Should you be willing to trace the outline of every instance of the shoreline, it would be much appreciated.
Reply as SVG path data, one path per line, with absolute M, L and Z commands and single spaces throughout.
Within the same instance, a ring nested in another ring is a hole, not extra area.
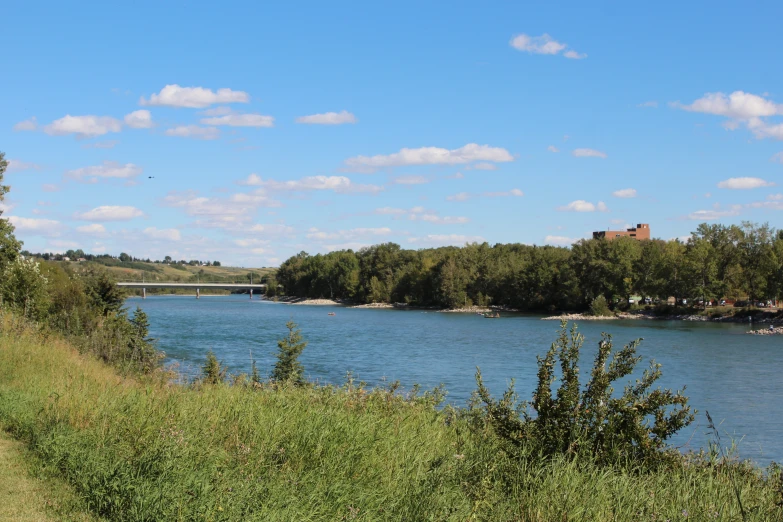
M 611 316 L 594 316 L 584 313 L 570 313 L 564 312 L 558 315 L 544 316 L 539 320 L 552 321 L 607 321 L 630 320 L 673 321 L 704 322 L 719 322 L 748 323 L 751 327 L 755 324 L 770 324 L 783 325 L 783 314 L 761 311 L 749 322 L 749 316 L 739 317 L 732 315 L 724 315 L 713 317 L 691 313 L 663 315 L 657 315 L 643 310 L 635 313 L 627 312 L 620 312 Z M 472 306 L 450 309 L 446 309 L 433 306 L 423 306 L 409 305 L 405 303 L 368 303 L 360 304 L 353 301 L 332 299 L 317 298 L 279 297 L 273 300 L 262 295 L 261 300 L 291 305 L 322 306 L 333 306 L 360 309 L 390 309 L 423 311 L 439 313 L 454 313 L 481 314 L 493 312 L 508 313 L 525 313 L 517 309 L 495 306 L 484 307 L 480 306 Z M 539 312 L 527 312 L 531 315 L 544 315 Z M 780 334 L 783 335 L 783 326 L 780 326 Z M 763 334 L 757 335 L 770 335 L 766 329 Z

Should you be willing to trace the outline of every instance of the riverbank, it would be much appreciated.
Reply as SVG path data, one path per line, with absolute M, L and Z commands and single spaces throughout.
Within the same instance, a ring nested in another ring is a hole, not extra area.
M 119 376 L 109 367 L 79 354 L 65 341 L 0 322 L 0 421 L 42 459 L 50 462 L 104 520 L 429 520 L 566 520 L 579 513 L 587 520 L 681 519 L 684 509 L 694 519 L 708 519 L 719 511 L 725 520 L 740 520 L 737 493 L 751 515 L 746 520 L 780 520 L 775 481 L 747 464 L 706 465 L 696 457 L 654 472 L 600 466 L 571 458 L 509 457 L 494 438 L 470 427 L 470 418 L 453 409 L 437 410 L 432 399 L 401 396 L 390 389 L 367 389 L 350 382 L 342 387 L 292 387 L 228 385 L 172 385 L 165 379 L 138 380 Z
M 758 311 L 754 314 L 714 313 L 708 315 L 697 313 L 665 314 L 658 314 L 653 311 L 635 311 L 633 312 L 621 312 L 608 316 L 595 316 L 585 313 L 565 313 L 553 316 L 543 317 L 542 320 L 557 321 L 561 320 L 576 321 L 636 320 L 650 320 L 712 322 L 723 322 L 757 324 L 783 324 L 783 314 L 779 312 L 768 312 Z

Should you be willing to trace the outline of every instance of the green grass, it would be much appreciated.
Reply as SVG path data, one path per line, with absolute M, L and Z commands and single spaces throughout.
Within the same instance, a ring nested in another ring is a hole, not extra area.
M 783 511 L 774 504 L 781 499 L 779 476 L 768 479 L 754 466 L 717 460 L 694 459 L 658 472 L 637 470 L 632 464 L 610 468 L 564 458 L 544 460 L 532 455 L 513 460 L 504 456 L 490 434 L 468 429 L 467 418 L 448 409 L 440 411 L 425 401 L 407 400 L 387 391 L 354 387 L 317 387 L 175 386 L 164 378 L 142 381 L 120 377 L 111 368 L 80 355 L 66 342 L 36 333 L 7 316 L 0 316 L 0 422 L 50 468 L 58 471 L 94 513 L 109 520 L 519 520 L 531 521 L 568 520 L 742 520 L 736 495 L 738 491 L 748 520 L 782 520 Z
M 46 465 L 24 448 L 23 444 L 12 439 L 0 429 L 0 521 L 29 522 L 67 521 L 86 522 L 97 519 L 85 511 L 83 505 L 70 486 L 47 472 Z

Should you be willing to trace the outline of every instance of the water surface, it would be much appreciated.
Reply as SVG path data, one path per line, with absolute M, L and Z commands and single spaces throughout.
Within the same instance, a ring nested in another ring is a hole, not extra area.
M 189 296 L 157 296 L 146 299 L 129 298 L 128 307 L 141 306 L 149 316 L 152 336 L 158 338 L 160 348 L 186 372 L 195 373 L 211 348 L 233 373 L 249 372 L 251 352 L 263 374 L 272 370 L 277 341 L 287 333 L 285 323 L 293 318 L 309 343 L 301 357 L 308 379 L 324 383 L 343 384 L 348 372 L 372 385 L 399 379 L 406 388 L 416 383 L 428 388 L 444 383 L 450 403 L 463 406 L 475 387 L 474 374 L 478 365 L 492 393 L 501 394 L 513 377 L 521 398 L 528 400 L 536 383 L 536 355 L 542 355 L 556 338 L 559 322 L 541 321 L 540 316 L 516 315 L 490 320 L 472 314 L 292 305 L 249 299 L 245 296 L 195 297 Z M 747 324 L 639 320 L 627 321 L 583 322 L 579 328 L 586 338 L 585 359 L 579 363 L 584 373 L 588 373 L 602 330 L 614 335 L 615 346 L 643 337 L 639 352 L 644 358 L 644 368 L 651 357 L 663 365 L 662 387 L 679 388 L 686 384 L 691 405 L 700 411 L 696 422 L 677 436 L 676 443 L 696 450 L 707 442 L 705 410 L 719 423 L 725 444 L 731 436 L 738 442 L 741 454 L 764 465 L 771 460 L 783 462 L 783 368 L 781 336 L 746 336 Z

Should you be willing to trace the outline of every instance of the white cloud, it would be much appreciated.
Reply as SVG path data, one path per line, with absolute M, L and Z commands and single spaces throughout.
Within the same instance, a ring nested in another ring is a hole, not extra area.
M 572 155 L 576 157 L 592 157 L 605 158 L 608 156 L 604 152 L 593 149 L 587 148 L 579 148 L 572 151 Z
M 334 125 L 347 124 L 356 124 L 358 121 L 354 114 L 344 110 L 338 113 L 334 112 L 330 112 L 299 117 L 296 119 L 296 123 L 307 124 Z
M 15 216 L 11 216 L 7 219 L 16 229 L 17 232 L 32 234 L 36 235 L 53 236 L 59 235 L 59 232 L 62 227 L 61 223 L 58 221 L 46 219 L 30 218 Z
M 571 59 L 583 59 L 587 57 L 587 53 L 579 53 L 573 50 L 568 50 L 562 55 L 565 57 Z
M 425 213 L 421 214 L 415 213 L 409 214 L 409 220 L 416 221 L 422 221 L 434 224 L 446 225 L 455 224 L 464 224 L 470 221 L 468 217 L 454 216 L 439 216 L 434 213 Z
M 524 192 L 522 190 L 514 188 L 509 191 L 501 192 L 488 192 L 484 193 L 484 197 L 507 197 L 509 196 L 520 197 L 524 196 Z
M 148 227 L 143 230 L 144 235 L 154 240 L 175 241 L 180 241 L 181 239 L 180 231 L 176 229 L 158 229 L 155 227 Z
M 106 233 L 106 229 L 103 224 L 94 223 L 92 224 L 76 227 L 76 231 L 81 233 L 93 235 L 101 235 Z
M 544 243 L 548 245 L 561 246 L 568 246 L 580 240 L 576 238 L 571 238 L 564 236 L 551 235 L 547 235 L 544 240 Z
M 204 108 L 214 104 L 237 103 L 249 103 L 250 97 L 246 92 L 240 91 L 236 91 L 226 88 L 219 89 L 215 92 L 209 89 L 201 87 L 182 87 L 176 84 L 167 85 L 157 94 L 152 94 L 149 99 L 141 98 L 140 103 L 142 106 L 147 105 L 158 105 L 176 107 L 199 108 Z
M 774 162 L 783 163 L 783 152 L 779 152 L 775 154 L 770 158 L 770 161 Z
M 245 180 L 241 180 L 237 182 L 238 185 L 251 186 L 259 186 L 263 184 L 263 179 L 255 173 L 251 173 Z
M 566 50 L 568 48 L 567 44 L 556 41 L 546 33 L 540 36 L 530 36 L 526 34 L 515 35 L 509 42 L 511 46 L 520 51 L 524 51 L 533 54 L 556 55 L 566 51 L 563 56 L 570 59 L 583 59 L 588 55 L 579 53 L 573 50 Z
M 427 178 L 422 176 L 398 176 L 390 181 L 395 184 L 410 185 L 416 185 L 429 183 L 431 181 Z
M 37 119 L 34 115 L 32 118 L 16 123 L 13 128 L 14 131 L 34 131 L 38 128 Z
M 392 234 L 392 230 L 386 227 L 376 228 L 356 228 L 348 230 L 343 230 L 328 232 L 314 227 L 309 229 L 306 238 L 320 241 L 327 240 L 337 240 L 348 241 L 359 238 L 366 237 L 386 236 Z
M 779 201 L 783 200 L 783 194 L 770 194 L 772 195 L 768 195 L 766 199 L 772 201 Z
M 269 190 L 276 191 L 300 191 L 323 190 L 332 190 L 339 193 L 350 193 L 363 192 L 376 193 L 385 189 L 381 186 L 368 184 L 355 184 L 348 178 L 344 176 L 325 176 L 321 175 L 302 178 L 298 180 L 279 181 L 273 180 L 263 180 L 252 174 L 245 182 L 247 184 L 252 184 L 265 187 Z
M 133 128 L 151 128 L 153 125 L 151 114 L 148 110 L 137 110 L 124 116 L 124 121 L 127 126 Z
M 48 240 L 46 244 L 56 249 L 60 249 L 55 253 L 63 253 L 65 250 L 70 249 L 78 248 L 80 246 L 77 242 L 65 240 Z
M 725 217 L 734 216 L 738 215 L 738 211 L 734 209 L 722 211 L 718 210 L 699 210 L 689 214 L 686 218 L 690 220 L 707 221 L 716 220 Z
M 732 119 L 747 120 L 779 114 L 783 114 L 783 105 L 779 105 L 763 97 L 741 91 L 736 91 L 727 96 L 722 92 L 708 93 L 701 98 L 696 100 L 691 105 L 683 105 L 675 102 L 672 106 L 688 111 L 724 116 Z
M 612 196 L 619 198 L 634 198 L 638 195 L 636 189 L 630 188 L 625 188 L 627 189 L 622 189 L 612 192 Z
M 413 237 L 408 240 L 411 243 L 424 246 L 462 246 L 468 243 L 482 243 L 486 241 L 482 236 L 472 236 L 456 234 L 432 234 L 419 237 Z
M 37 170 L 41 169 L 41 166 L 35 163 L 28 162 L 24 162 L 19 160 L 9 159 L 7 162 L 7 173 L 18 171 L 33 170 Z
M 406 214 L 408 211 L 405 209 L 389 207 L 384 207 L 375 209 L 375 214 L 388 215 L 397 215 Z
M 657 101 L 649 101 L 638 104 L 637 107 L 644 108 L 657 108 L 659 104 L 658 103 Z
M 73 218 L 88 221 L 123 221 L 128 220 L 145 215 L 142 211 L 132 206 L 99 206 L 89 211 L 81 213 L 76 213 Z
M 472 170 L 482 170 L 493 171 L 498 169 L 498 166 L 492 163 L 483 162 L 479 162 L 465 168 Z
M 513 161 L 513 157 L 506 149 L 471 143 L 459 148 L 451 150 L 435 147 L 424 147 L 415 149 L 403 148 L 399 152 L 388 155 L 364 156 L 358 156 L 347 159 L 345 163 L 348 168 L 361 170 L 413 165 L 433 165 L 442 164 L 449 165 L 470 163 L 476 161 L 505 162 Z
M 548 151 L 554 153 L 558 153 L 560 152 L 558 148 L 553 145 L 551 145 L 547 147 L 547 149 Z
M 242 231 L 252 234 L 268 237 L 272 237 L 287 236 L 292 234 L 296 231 L 294 228 L 286 225 L 278 224 L 256 224 Z
M 454 195 L 448 196 L 446 198 L 447 201 L 455 201 L 459 202 L 468 200 L 471 196 L 469 193 L 465 192 L 461 192 Z
M 88 115 L 84 116 L 76 116 L 66 115 L 66 116 L 52 122 L 44 127 L 44 132 L 50 135 L 62 135 L 75 134 L 81 138 L 90 138 L 110 133 L 116 133 L 121 131 L 122 127 L 122 123 L 113 117 Z
M 66 172 L 66 177 L 80 181 L 87 182 L 96 182 L 101 178 L 106 179 L 110 178 L 119 179 L 132 179 L 139 175 L 143 172 L 143 168 L 131 163 L 123 165 L 116 162 L 106 161 L 102 165 L 92 166 L 71 170 Z
M 274 127 L 274 117 L 266 115 L 251 113 L 232 113 L 226 115 L 204 118 L 199 121 L 204 125 L 219 126 L 250 127 Z
M 203 127 L 195 125 L 189 125 L 185 126 L 179 126 L 165 130 L 165 134 L 169 136 L 185 137 L 206 140 L 211 140 L 218 139 L 220 135 L 220 131 L 215 127 Z
M 739 177 L 735 178 L 731 178 L 720 182 L 716 185 L 720 188 L 731 189 L 750 189 L 774 186 L 775 182 L 769 182 L 760 178 L 752 177 Z
M 565 206 L 558 207 L 557 210 L 560 211 L 583 212 L 597 212 L 595 211 L 605 212 L 609 210 L 603 202 L 599 202 L 596 204 L 582 200 L 577 200 L 572 202 Z
M 210 117 L 215 116 L 221 116 L 234 113 L 234 111 L 231 107 L 227 106 L 219 106 L 217 107 L 211 108 L 200 112 L 201 115 Z
M 45 192 L 56 192 L 60 190 L 60 189 L 61 188 L 56 185 L 52 184 L 43 184 L 41 189 Z

